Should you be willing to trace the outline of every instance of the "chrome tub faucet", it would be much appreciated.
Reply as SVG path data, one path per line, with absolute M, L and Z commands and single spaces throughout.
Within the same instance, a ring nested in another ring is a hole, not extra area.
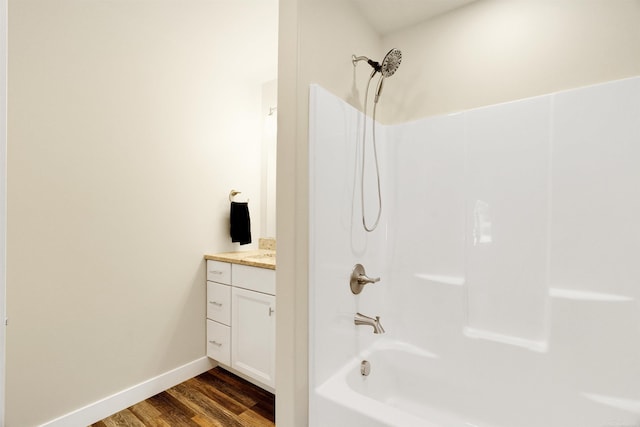
M 354 321 L 355 325 L 367 325 L 372 326 L 374 330 L 374 334 L 382 334 L 386 332 L 380 323 L 380 319 L 379 315 L 374 318 L 366 316 L 358 312 L 354 316 Z

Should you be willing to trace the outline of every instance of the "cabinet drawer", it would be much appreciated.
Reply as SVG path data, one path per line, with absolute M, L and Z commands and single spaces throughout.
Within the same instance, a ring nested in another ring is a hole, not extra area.
M 231 264 L 223 262 L 211 260 L 207 260 L 207 281 L 211 281 L 231 285 Z
M 229 326 L 231 318 L 231 286 L 212 282 L 207 282 L 207 318 Z
M 242 265 L 233 265 L 232 285 L 238 287 L 274 295 L 276 291 L 276 281 L 275 270 L 253 267 Z
M 230 366 L 230 357 L 231 353 L 230 338 L 230 327 L 211 320 L 207 320 L 207 356 L 225 365 Z

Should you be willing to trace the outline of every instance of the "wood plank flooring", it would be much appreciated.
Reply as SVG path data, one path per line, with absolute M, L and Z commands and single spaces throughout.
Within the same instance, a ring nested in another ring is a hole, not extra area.
M 90 427 L 239 427 L 275 427 L 275 399 L 274 395 L 221 368 L 217 367 L 117 413 L 94 424 Z

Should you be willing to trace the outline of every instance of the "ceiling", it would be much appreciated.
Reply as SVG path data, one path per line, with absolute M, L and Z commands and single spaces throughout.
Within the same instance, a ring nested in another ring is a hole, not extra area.
M 385 35 L 406 27 L 408 27 L 472 2 L 476 0 L 352 0 L 361 11 L 363 15 L 369 22 L 380 34 Z

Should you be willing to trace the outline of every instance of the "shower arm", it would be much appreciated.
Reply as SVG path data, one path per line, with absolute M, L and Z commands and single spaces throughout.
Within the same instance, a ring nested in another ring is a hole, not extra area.
M 372 78 L 377 72 L 381 72 L 382 68 L 381 64 L 377 62 L 372 60 L 365 56 L 358 56 L 352 55 L 352 63 L 355 67 L 359 61 L 366 61 L 374 70 L 371 76 Z
M 370 78 L 374 77 L 376 73 L 381 72 L 381 77 L 378 83 L 376 91 L 374 103 L 378 102 L 382 89 L 384 81 L 385 75 L 382 70 L 382 65 L 377 62 L 372 60 L 365 56 L 358 56 L 352 55 L 352 63 L 355 68 L 358 62 L 362 61 L 366 61 L 373 69 Z

